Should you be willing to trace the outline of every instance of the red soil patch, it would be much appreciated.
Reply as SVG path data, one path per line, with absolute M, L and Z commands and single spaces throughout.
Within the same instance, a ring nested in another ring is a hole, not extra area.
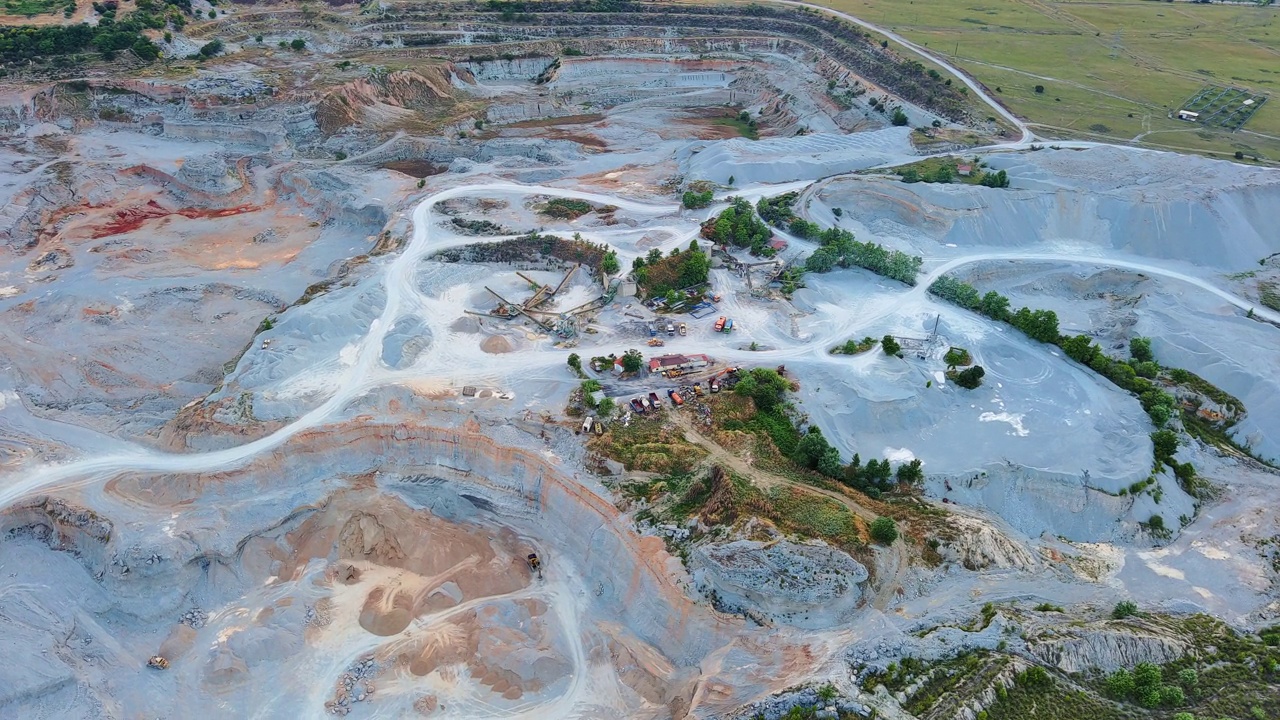
M 175 215 L 180 215 L 189 219 L 229 217 L 261 209 L 253 205 L 243 205 L 230 208 L 216 209 L 204 209 L 188 208 L 172 211 L 161 206 L 154 199 L 144 205 L 126 208 L 116 211 L 113 219 L 97 227 L 90 236 L 95 239 L 131 232 L 138 229 L 148 220 Z

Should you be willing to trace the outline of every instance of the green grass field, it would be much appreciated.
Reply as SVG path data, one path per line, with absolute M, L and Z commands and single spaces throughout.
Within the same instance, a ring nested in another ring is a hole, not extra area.
M 1280 84 L 1280 7 L 1202 5 L 1138 0 L 1082 1 L 1002 0 L 907 1 L 869 0 L 817 0 L 823 4 L 888 28 L 950 59 L 988 86 L 1009 108 L 1032 123 L 1038 136 L 1128 141 L 1144 145 L 1228 156 L 1237 151 L 1280 162 L 1280 106 L 1274 99 Z M 1240 131 L 1232 133 L 1169 118 L 1170 114 L 1207 84 L 1241 87 L 1272 98 Z

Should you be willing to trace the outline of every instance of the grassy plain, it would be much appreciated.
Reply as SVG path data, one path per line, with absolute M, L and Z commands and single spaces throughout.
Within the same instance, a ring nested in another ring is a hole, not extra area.
M 1238 152 L 1280 162 L 1280 21 L 1280 7 L 1207 5 L 1146 0 L 891 0 L 815 0 L 822 4 L 888 28 L 950 59 L 979 80 L 1043 137 L 1101 139 L 1221 155 Z M 1239 132 L 1231 133 L 1170 119 L 1168 115 L 1206 84 L 1240 86 L 1268 96 L 1269 100 Z

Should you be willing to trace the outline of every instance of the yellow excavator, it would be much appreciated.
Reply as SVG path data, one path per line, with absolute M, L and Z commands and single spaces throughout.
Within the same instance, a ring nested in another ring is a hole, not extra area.
M 527 557 L 527 561 L 531 571 L 537 573 L 539 579 L 543 578 L 542 569 L 542 565 L 540 560 L 536 553 L 529 553 Z

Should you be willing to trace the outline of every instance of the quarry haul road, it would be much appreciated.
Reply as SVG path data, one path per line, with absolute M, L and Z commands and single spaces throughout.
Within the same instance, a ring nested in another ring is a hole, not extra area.
M 603 194 L 553 187 L 502 182 L 455 187 L 425 197 L 413 211 L 414 228 L 411 243 L 387 266 L 383 282 L 387 297 L 380 316 L 371 322 L 367 333 L 341 354 L 352 357 L 327 400 L 269 435 L 237 447 L 204 453 L 168 453 L 128 443 L 124 452 L 59 464 L 48 464 L 20 474 L 10 473 L 0 492 L 0 510 L 27 496 L 58 487 L 75 487 L 102 481 L 121 471 L 194 473 L 239 468 L 258 455 L 278 448 L 296 434 L 320 426 L 341 412 L 352 400 L 377 387 L 420 379 L 437 368 L 416 367 L 408 371 L 392 371 L 380 362 L 382 342 L 399 317 L 421 307 L 427 299 L 414 285 L 414 269 L 429 252 L 477 241 L 467 237 L 430 245 L 431 209 L 440 201 L 483 193 L 537 195 L 588 200 L 655 217 L 676 211 L 678 206 L 649 204 Z M 968 264 L 997 260 L 1020 261 L 1050 261 L 1127 269 L 1188 283 L 1273 323 L 1280 324 L 1280 314 L 1220 289 L 1203 279 L 1141 261 L 1046 251 L 993 251 L 951 258 L 931 270 L 903 294 L 891 296 L 864 314 L 849 314 L 845 322 L 833 322 L 824 336 L 785 350 L 748 351 L 720 348 L 723 357 L 760 359 L 811 356 L 827 358 L 827 345 L 902 310 L 904 305 L 926 301 L 928 286 L 941 275 Z M 529 369 L 563 364 L 559 354 L 546 353 L 545 362 L 534 361 L 525 353 L 492 358 L 493 371 Z M 750 197 L 773 194 L 797 187 L 797 183 L 780 186 L 764 186 L 739 189 L 735 194 Z

